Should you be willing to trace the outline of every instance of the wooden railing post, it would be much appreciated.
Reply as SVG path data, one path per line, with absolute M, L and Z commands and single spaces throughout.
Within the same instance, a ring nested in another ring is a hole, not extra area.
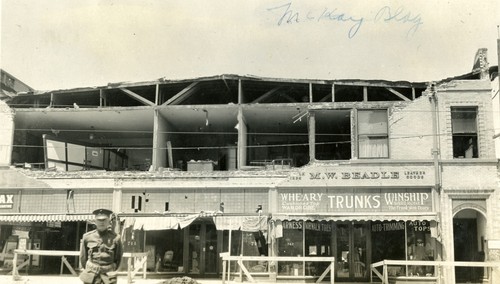
M 147 255 L 145 256 L 143 256 L 143 268 L 142 266 L 143 272 L 143 279 L 146 279 L 147 267 Z
M 132 257 L 130 257 L 129 259 L 128 257 L 127 264 L 127 283 L 130 284 L 132 283 L 132 271 L 131 273 L 132 267 L 131 269 L 132 265 Z
M 18 276 L 19 276 L 17 268 L 17 263 L 18 253 L 16 252 L 14 252 L 13 263 L 13 271 L 12 269 L 13 280 L 17 280 Z
M 330 283 L 333 284 L 334 284 L 335 280 L 335 261 L 332 261 L 330 265 L 331 265 L 331 269 L 330 276 L 331 274 L 330 279 L 331 277 Z
M 384 260 L 383 267 L 383 284 L 389 284 L 388 279 L 388 271 L 386 262 Z
M 222 263 L 223 265 L 222 280 L 222 284 L 225 284 L 226 269 L 227 267 L 227 261 L 223 259 Z

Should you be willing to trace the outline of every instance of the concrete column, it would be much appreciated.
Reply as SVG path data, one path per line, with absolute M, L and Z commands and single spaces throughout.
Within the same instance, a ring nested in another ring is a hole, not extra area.
M 314 111 L 309 113 L 308 122 L 309 144 L 309 151 L 310 161 L 312 162 L 316 160 L 315 155 L 315 115 Z

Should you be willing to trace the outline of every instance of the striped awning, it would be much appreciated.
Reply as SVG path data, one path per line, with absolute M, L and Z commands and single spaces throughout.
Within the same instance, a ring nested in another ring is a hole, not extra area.
M 85 221 L 92 220 L 94 216 L 91 214 L 0 214 L 0 222 L 64 222 Z
M 272 219 L 275 220 L 286 220 L 309 221 L 425 221 L 438 221 L 437 213 L 412 213 L 402 212 L 397 214 L 365 213 L 346 213 L 324 214 L 310 214 L 306 213 L 288 214 L 283 213 L 273 214 Z

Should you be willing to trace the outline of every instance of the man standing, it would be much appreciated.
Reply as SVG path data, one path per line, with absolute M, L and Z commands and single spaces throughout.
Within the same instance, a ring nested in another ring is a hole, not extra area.
M 105 209 L 98 209 L 93 212 L 95 216 L 95 221 L 96 229 L 84 234 L 82 240 L 82 245 L 80 253 L 80 258 L 81 264 L 84 269 L 80 275 L 80 279 L 85 283 L 96 284 L 112 284 L 117 283 L 116 271 L 119 267 L 123 253 L 121 240 L 119 235 L 114 232 L 111 228 L 111 219 L 112 211 Z

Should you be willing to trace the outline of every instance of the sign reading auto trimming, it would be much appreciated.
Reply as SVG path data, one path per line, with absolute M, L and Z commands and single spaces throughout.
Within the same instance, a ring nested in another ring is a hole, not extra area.
M 333 188 L 312 190 L 291 189 L 278 189 L 277 193 L 278 201 L 278 212 L 289 213 L 318 212 L 316 213 L 341 212 L 432 212 L 432 197 L 430 189 L 414 189 L 410 188 L 406 189 L 382 189 L 378 188 L 366 189 L 353 188 L 331 189 Z

